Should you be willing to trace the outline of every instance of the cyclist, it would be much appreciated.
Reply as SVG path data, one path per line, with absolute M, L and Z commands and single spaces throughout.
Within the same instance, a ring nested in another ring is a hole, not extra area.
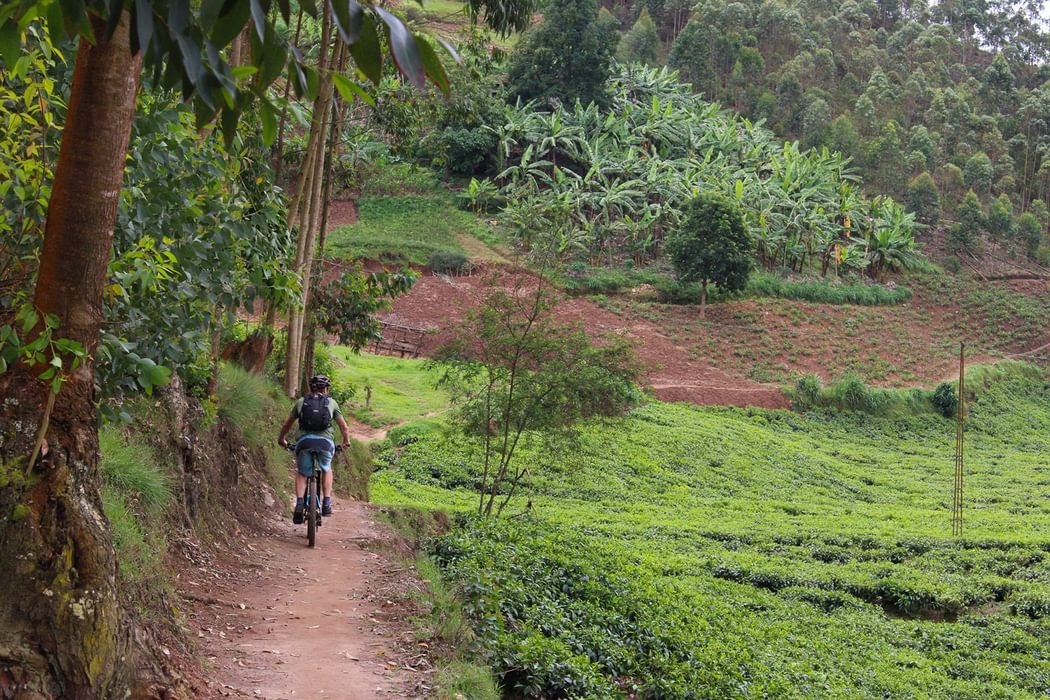
M 295 422 L 298 421 L 298 433 L 295 443 L 297 470 L 295 479 L 296 501 L 292 523 L 301 524 L 304 520 L 304 497 L 307 480 L 311 475 L 315 462 L 323 472 L 323 494 L 322 515 L 332 515 L 331 501 L 333 482 L 331 464 L 335 449 L 334 433 L 332 426 L 333 418 L 339 426 L 343 440 L 342 446 L 345 450 L 349 445 L 349 428 L 336 401 L 327 395 L 332 382 L 326 375 L 315 375 L 309 379 L 310 393 L 297 400 L 281 429 L 278 441 L 280 446 L 287 447 L 289 443 L 285 438 Z

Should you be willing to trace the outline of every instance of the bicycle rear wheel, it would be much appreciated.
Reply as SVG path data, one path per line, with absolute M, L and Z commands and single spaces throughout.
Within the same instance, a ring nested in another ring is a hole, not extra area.
M 307 490 L 309 506 L 307 514 L 307 526 L 308 547 L 314 547 L 316 539 L 317 527 L 317 517 L 319 510 L 318 504 L 319 496 L 317 486 L 317 479 L 312 475 L 308 481 L 308 486 Z

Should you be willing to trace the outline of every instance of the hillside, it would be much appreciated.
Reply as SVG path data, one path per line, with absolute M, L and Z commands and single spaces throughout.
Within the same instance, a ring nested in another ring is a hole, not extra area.
M 459 512 L 461 527 L 431 545 L 434 555 L 461 589 L 481 643 L 508 690 L 535 697 L 826 697 L 1035 698 L 1049 693 L 1047 536 L 1045 425 L 1050 416 L 1044 376 L 1016 366 L 971 376 L 978 388 L 968 436 L 965 535 L 950 538 L 952 423 L 939 417 L 881 420 L 861 415 L 809 415 L 651 403 L 623 419 L 588 426 L 572 456 L 554 458 L 529 450 L 519 458 L 534 465 L 527 513 L 523 494 L 510 507 L 516 516 L 495 521 L 466 517 L 478 507 L 471 486 L 480 474 L 479 453 L 466 442 L 428 432 L 386 448 L 373 481 L 373 498 L 382 503 Z

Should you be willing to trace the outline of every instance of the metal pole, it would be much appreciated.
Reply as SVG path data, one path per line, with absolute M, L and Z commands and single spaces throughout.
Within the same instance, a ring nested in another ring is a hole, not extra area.
M 965 400 L 965 344 L 961 342 L 960 347 L 956 442 L 955 465 L 955 481 L 953 499 L 952 531 L 954 536 L 961 536 L 963 531 L 963 496 L 964 474 L 964 446 Z

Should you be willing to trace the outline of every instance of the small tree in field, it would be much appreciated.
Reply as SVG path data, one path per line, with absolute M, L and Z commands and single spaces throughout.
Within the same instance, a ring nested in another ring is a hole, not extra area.
M 634 384 L 640 374 L 629 345 L 623 339 L 607 339 L 595 346 L 578 327 L 558 323 L 551 312 L 556 300 L 542 282 L 535 290 L 495 291 L 457 328 L 454 339 L 438 351 L 435 362 L 440 372 L 439 385 L 449 389 L 457 423 L 466 435 L 481 442 L 483 460 L 477 511 L 486 517 L 498 516 L 529 475 L 529 465 L 514 462 L 515 451 L 524 440 L 537 440 L 550 450 L 571 440 L 581 419 L 622 414 L 638 398 Z
M 753 263 L 751 239 L 738 208 L 728 200 L 714 195 L 703 195 L 686 205 L 682 227 L 667 241 L 667 250 L 679 280 L 683 282 L 699 282 L 701 286 L 701 317 L 704 317 L 709 284 L 713 283 L 728 291 L 740 290 L 746 286 Z

